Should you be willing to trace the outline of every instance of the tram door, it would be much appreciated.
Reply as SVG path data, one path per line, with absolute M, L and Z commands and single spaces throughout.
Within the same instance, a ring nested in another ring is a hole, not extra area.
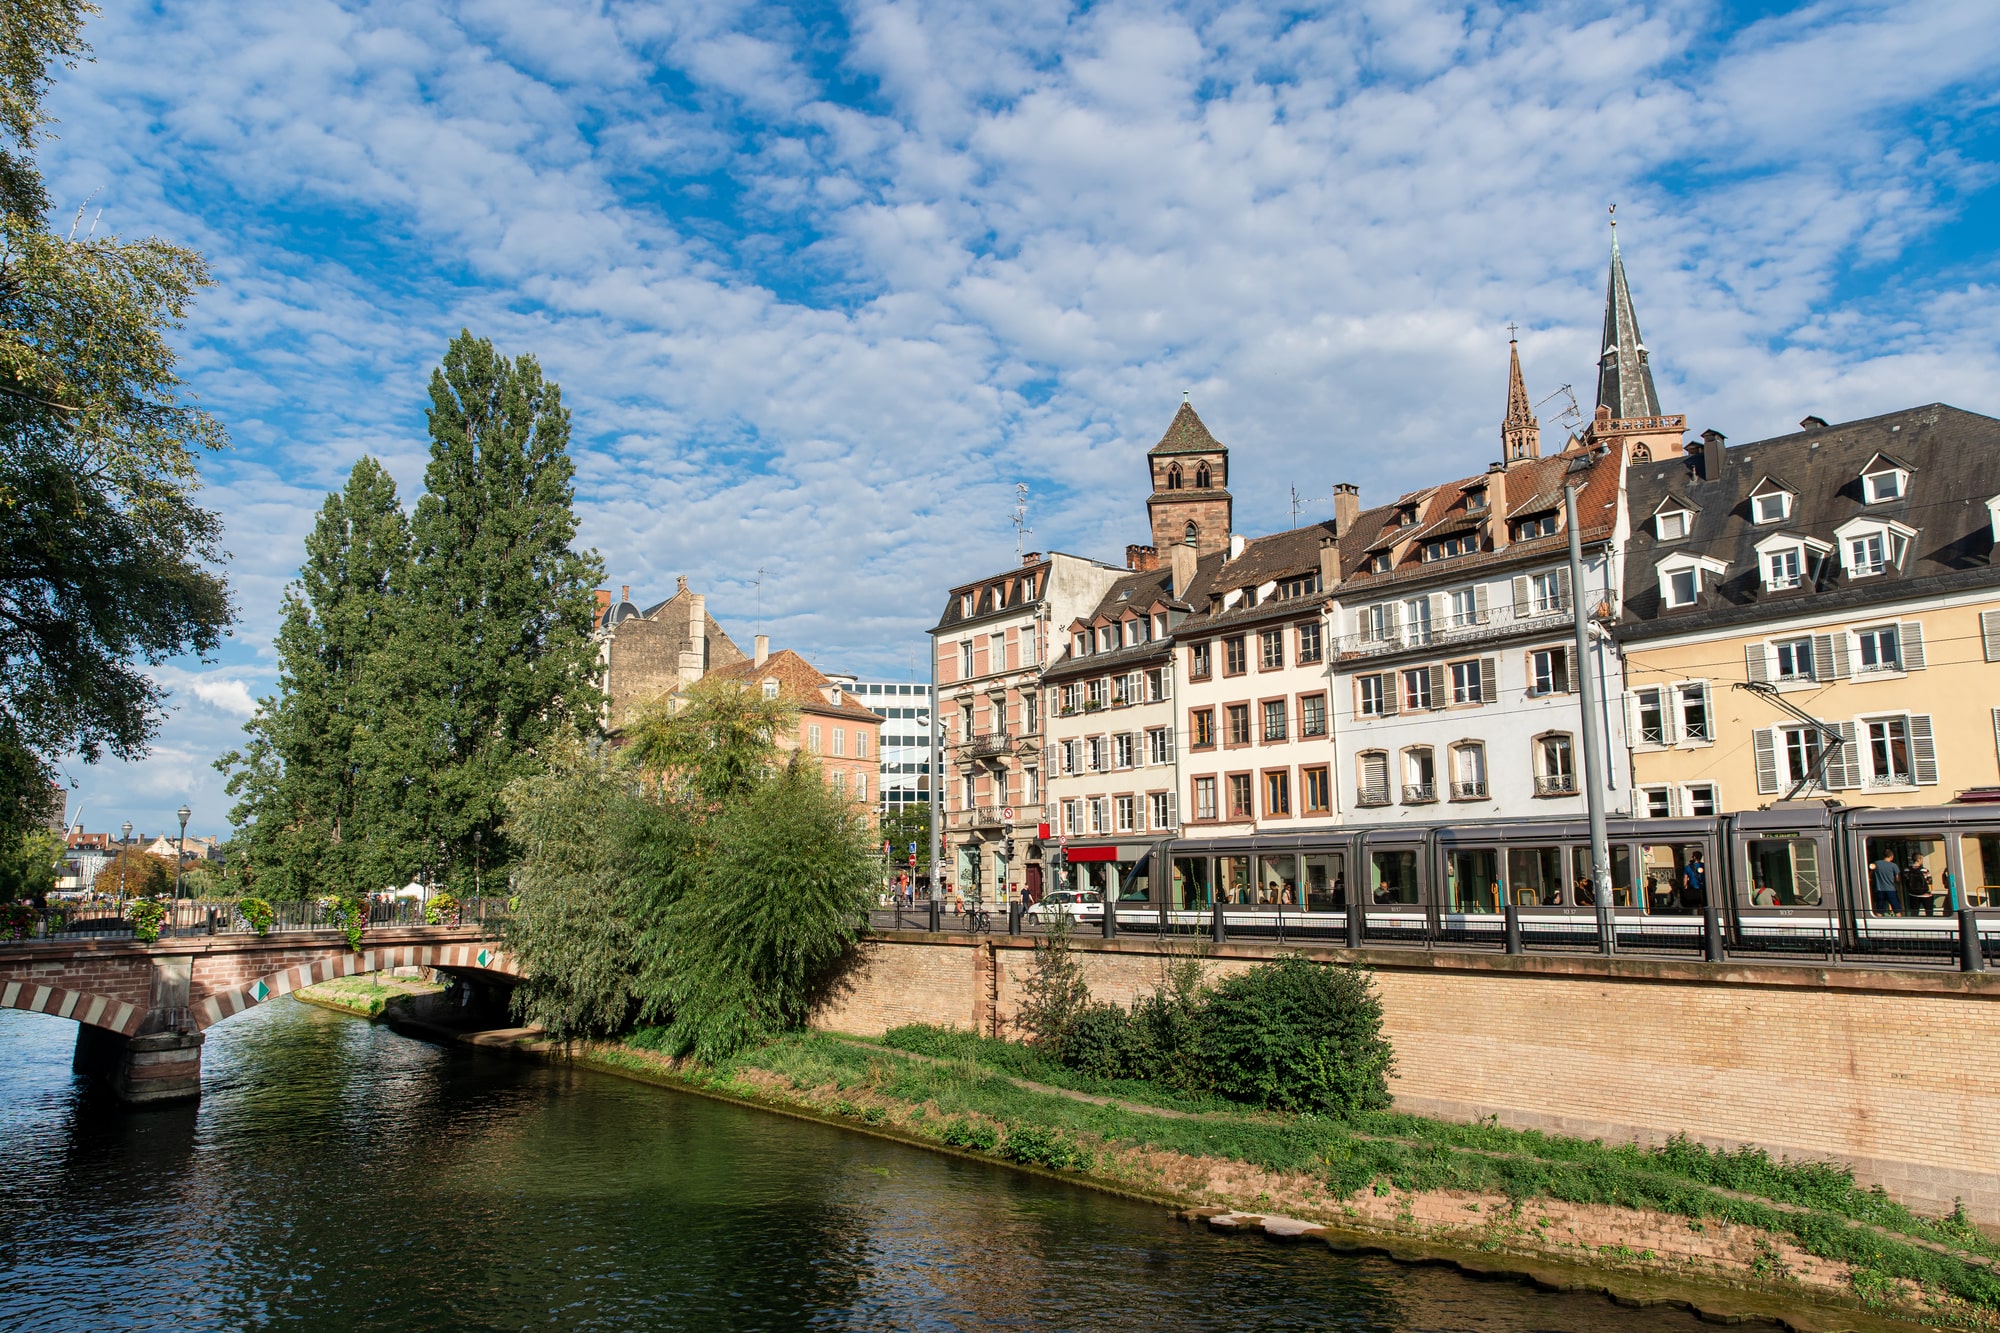
M 1172 899 L 1173 909 L 1179 911 L 1207 910 L 1214 902 L 1210 875 L 1211 863 L 1207 856 L 1179 856 L 1173 858 Z
M 1752 837 L 1746 840 L 1746 878 L 1742 889 L 1749 907 L 1823 909 L 1829 906 L 1824 878 L 1826 869 L 1818 840 L 1794 835 Z

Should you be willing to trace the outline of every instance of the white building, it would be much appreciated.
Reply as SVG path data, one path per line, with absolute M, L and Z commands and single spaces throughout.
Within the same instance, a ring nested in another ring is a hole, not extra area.
M 937 775 L 932 769 L 931 728 L 932 716 L 931 687 L 928 683 L 888 682 L 855 680 L 850 689 L 858 701 L 883 719 L 880 747 L 879 809 L 886 816 L 906 806 L 926 806 Z

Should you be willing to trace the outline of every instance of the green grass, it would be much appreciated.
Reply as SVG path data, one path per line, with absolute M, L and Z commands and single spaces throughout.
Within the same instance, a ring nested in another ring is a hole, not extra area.
M 425 985 L 414 978 L 400 979 L 396 985 L 386 985 L 376 980 L 376 973 L 341 977 L 297 989 L 294 994 L 301 998 L 339 1008 L 358 1015 L 370 1017 L 378 1016 L 389 1001 L 408 995 L 414 991 L 442 991 L 442 986 Z
M 1062 1169 L 1087 1170 L 1093 1148 L 1154 1148 L 1314 1176 L 1336 1199 L 1389 1186 L 1412 1193 L 1452 1189 L 1500 1194 L 1518 1203 L 1537 1198 L 1644 1209 L 1681 1216 L 1697 1226 L 1709 1219 L 1751 1226 L 1789 1238 L 1808 1253 L 1857 1265 L 1856 1295 L 1877 1297 L 1891 1279 L 1904 1277 L 1989 1311 L 2000 1310 L 2000 1276 L 1984 1262 L 1997 1248 L 1962 1220 L 1920 1218 L 1828 1163 L 1774 1161 L 1761 1151 L 1719 1152 L 1682 1140 L 1647 1148 L 1383 1113 L 1347 1119 L 1259 1112 L 1159 1089 L 1080 1078 L 1018 1045 L 943 1030 L 905 1028 L 883 1043 L 939 1060 L 910 1060 L 821 1033 L 790 1036 L 744 1053 L 705 1076 L 726 1087 L 748 1068 L 776 1075 L 797 1091 L 829 1088 L 927 1108 L 925 1117 L 903 1128 L 957 1146 Z M 1021 1088 L 1015 1077 L 1112 1097 L 1131 1103 L 1201 1111 L 1198 1117 L 1168 1117 Z M 1956 1252 L 1943 1254 L 1912 1241 L 1940 1243 Z

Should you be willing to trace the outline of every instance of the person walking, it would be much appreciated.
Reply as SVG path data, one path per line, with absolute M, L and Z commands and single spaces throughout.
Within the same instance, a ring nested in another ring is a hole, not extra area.
M 1700 913 L 1708 903 L 1708 875 L 1703 852 L 1699 847 L 1692 851 L 1688 864 L 1682 871 L 1681 894 L 1681 909 Z

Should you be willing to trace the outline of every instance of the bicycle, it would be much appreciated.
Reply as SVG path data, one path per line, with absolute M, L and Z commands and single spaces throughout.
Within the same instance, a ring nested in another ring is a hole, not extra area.
M 976 901 L 966 908 L 963 918 L 968 933 L 986 933 L 991 931 L 992 927 L 991 915 L 980 902 Z

